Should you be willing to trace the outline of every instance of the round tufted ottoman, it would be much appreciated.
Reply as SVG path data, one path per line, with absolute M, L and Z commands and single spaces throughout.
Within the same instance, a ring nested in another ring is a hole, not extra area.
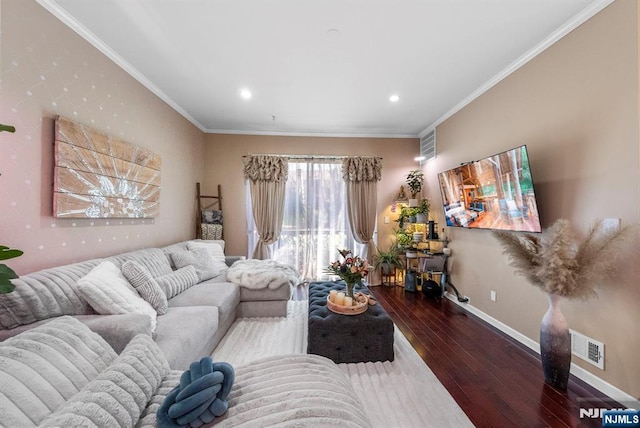
M 330 358 L 336 363 L 347 363 L 394 360 L 393 342 L 394 324 L 380 304 L 369 306 L 366 312 L 356 315 L 343 315 L 332 312 L 326 306 L 326 301 L 329 290 L 334 289 L 341 291 L 345 289 L 344 282 L 311 282 L 309 286 L 308 347 L 306 352 Z

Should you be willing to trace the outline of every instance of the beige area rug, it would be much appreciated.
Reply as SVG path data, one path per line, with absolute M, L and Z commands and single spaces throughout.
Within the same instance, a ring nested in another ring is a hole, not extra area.
M 473 426 L 468 418 L 409 343 L 402 333 L 396 328 L 394 334 L 394 346 L 395 358 L 393 362 L 338 364 L 341 369 L 350 379 L 355 391 L 366 410 L 374 427 L 388 428 L 393 427 L 403 428 L 414 427 L 462 427 Z M 306 354 L 307 338 L 307 301 L 289 301 L 287 318 L 238 318 L 213 353 L 214 361 L 227 361 L 235 366 L 243 365 L 262 357 L 286 354 Z

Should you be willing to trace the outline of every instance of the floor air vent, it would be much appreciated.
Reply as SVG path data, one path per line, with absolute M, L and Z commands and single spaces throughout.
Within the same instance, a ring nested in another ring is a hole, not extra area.
M 604 344 L 586 336 L 573 330 L 570 330 L 572 347 L 572 353 L 578 357 L 585 360 L 603 370 L 604 370 Z

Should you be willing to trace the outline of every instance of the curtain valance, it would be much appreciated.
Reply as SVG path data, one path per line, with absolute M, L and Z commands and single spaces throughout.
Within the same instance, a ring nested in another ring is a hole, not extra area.
M 358 182 L 377 181 L 381 180 L 382 163 L 380 158 L 376 157 L 348 157 L 342 160 L 342 167 L 343 179 L 348 182 Z
M 285 158 L 280 156 L 260 155 L 250 155 L 243 158 L 244 166 L 244 176 L 252 181 L 282 182 L 280 181 L 286 182 L 288 175 L 288 160 Z

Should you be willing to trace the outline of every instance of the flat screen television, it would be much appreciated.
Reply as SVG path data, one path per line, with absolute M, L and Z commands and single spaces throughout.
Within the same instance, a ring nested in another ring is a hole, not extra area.
M 463 164 L 453 169 L 439 173 L 438 176 L 447 226 L 480 229 L 491 229 L 536 232 L 541 232 L 541 226 L 526 146 L 524 145 L 479 160 Z

